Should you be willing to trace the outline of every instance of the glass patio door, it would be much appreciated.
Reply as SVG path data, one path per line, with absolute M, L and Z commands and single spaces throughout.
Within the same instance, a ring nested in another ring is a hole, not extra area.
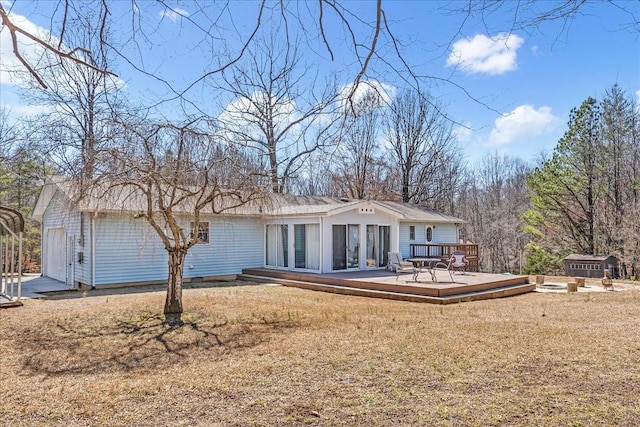
M 366 232 L 366 266 L 369 268 L 374 268 L 386 266 L 387 264 L 388 253 L 390 249 L 390 226 L 381 226 L 368 224 Z
M 390 226 L 378 226 L 378 234 L 379 238 L 378 245 L 378 266 L 381 267 L 387 266 L 388 262 L 388 254 L 390 250 Z
M 354 269 L 360 267 L 359 258 L 360 247 L 359 242 L 359 225 L 355 224 L 350 224 L 346 225 L 333 225 L 332 233 L 333 237 L 332 252 L 332 269 L 337 270 Z
M 296 224 L 294 227 L 294 265 L 296 269 L 313 270 L 320 270 L 320 229 L 318 224 Z
M 288 267 L 288 225 L 270 224 L 266 226 L 266 265 L 273 267 Z

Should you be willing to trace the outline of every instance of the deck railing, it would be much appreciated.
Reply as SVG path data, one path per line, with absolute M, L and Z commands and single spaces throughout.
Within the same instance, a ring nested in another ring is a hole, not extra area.
M 444 261 L 448 261 L 453 251 L 460 250 L 464 251 L 469 262 L 466 270 L 477 272 L 479 271 L 479 253 L 477 244 L 442 243 L 444 244 L 410 244 L 410 258 L 440 258 Z

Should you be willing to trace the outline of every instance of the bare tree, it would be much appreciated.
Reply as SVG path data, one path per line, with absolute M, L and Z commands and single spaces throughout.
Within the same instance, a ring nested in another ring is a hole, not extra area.
M 385 135 L 394 161 L 398 169 L 400 193 L 403 202 L 422 203 L 430 207 L 438 209 L 444 204 L 442 198 L 449 194 L 455 193 L 460 181 L 451 182 L 451 177 L 460 177 L 459 168 L 462 160 L 457 146 L 452 122 L 441 111 L 441 106 L 428 96 L 417 92 L 405 91 L 395 98 L 390 105 L 386 120 Z
M 204 109 L 198 95 L 201 89 L 228 86 L 244 99 L 266 106 L 264 121 L 258 123 L 268 137 L 262 153 L 267 155 L 272 191 L 284 192 L 306 156 L 324 144 L 322 130 L 311 136 L 310 129 L 326 129 L 326 125 L 314 128 L 316 114 L 325 110 L 327 102 L 308 103 L 306 107 L 297 109 L 293 121 L 278 123 L 281 106 L 288 108 L 297 101 L 286 86 L 296 84 L 297 61 L 295 40 L 301 40 L 307 51 L 333 61 L 335 45 L 340 42 L 341 53 L 351 55 L 351 79 L 356 83 L 364 79 L 382 39 L 393 41 L 380 0 L 371 4 L 372 19 L 351 13 L 348 2 L 325 0 L 314 3 L 263 1 L 253 3 L 220 1 L 195 1 L 189 4 L 190 11 L 165 3 L 123 3 L 104 1 L 91 3 L 96 21 L 86 22 L 87 12 L 82 1 L 60 0 L 46 5 L 50 27 L 43 32 L 25 30 L 13 14 L 12 7 L 0 4 L 1 24 L 12 36 L 14 54 L 37 84 L 50 91 L 50 100 L 62 101 L 57 111 L 61 126 L 47 127 L 64 169 L 83 179 L 77 194 L 114 197 L 121 203 L 131 199 L 144 202 L 143 215 L 157 232 L 169 255 L 169 273 L 165 314 L 168 322 L 178 323 L 182 309 L 182 263 L 187 252 L 197 239 L 197 223 L 203 210 L 215 214 L 245 203 L 263 191 L 264 175 L 255 169 L 257 156 L 248 159 L 236 140 L 212 140 L 212 135 L 225 135 L 218 127 L 202 129 L 190 117 L 201 114 Z M 108 54 L 115 53 L 120 65 L 165 89 L 148 104 L 149 116 L 167 113 L 166 106 L 175 101 L 182 110 L 171 110 L 172 119 L 159 124 L 143 123 L 127 124 L 110 108 L 111 119 L 102 121 L 101 101 L 107 98 L 115 75 Z M 206 58 L 200 69 L 184 69 L 180 79 L 172 77 L 173 68 L 158 63 L 166 59 L 161 55 L 148 55 L 172 41 L 161 26 L 163 20 L 179 23 L 175 28 L 193 35 L 175 53 Z M 264 28 L 282 28 L 281 45 L 271 47 L 274 61 L 261 62 L 247 53 L 259 50 L 258 37 L 265 32 Z M 251 61 L 260 71 L 272 68 L 273 74 L 264 76 L 263 87 L 252 88 L 253 82 L 243 78 L 244 60 Z M 24 55 L 22 40 L 29 40 L 57 59 L 40 68 L 42 54 L 31 57 Z M 116 38 L 109 38 L 108 27 L 116 18 L 120 24 Z M 69 140 L 77 141 L 78 155 L 67 156 L 70 152 L 65 146 Z M 254 21 L 249 27 L 235 24 L 240 16 Z M 73 22 L 85 25 L 86 33 L 73 31 Z M 42 2 L 27 5 L 34 13 L 41 11 Z M 148 9 L 160 5 L 162 20 Z M 193 227 L 181 225 L 183 218 L 192 218 Z M 289 77 L 276 76 L 280 71 L 289 72 Z M 54 63 L 57 72 L 47 73 Z M 170 123 L 187 122 L 185 126 Z M 275 163 L 271 151 L 276 150 Z
M 376 189 L 378 185 L 381 172 L 385 165 L 381 158 L 382 154 L 379 145 L 379 129 L 381 124 L 382 110 L 386 103 L 385 98 L 374 87 L 365 82 L 360 84 L 366 89 L 364 95 L 347 107 L 347 113 L 343 123 L 342 138 L 334 156 L 336 166 L 331 173 L 333 184 L 340 196 L 357 199 L 373 198 L 376 194 Z
M 257 163 L 262 163 L 269 177 L 272 193 L 283 193 L 288 191 L 291 180 L 295 178 L 308 157 L 331 141 L 329 133 L 336 118 L 331 110 L 335 108 L 336 92 L 330 84 L 316 97 L 314 93 L 316 76 L 308 76 L 309 70 L 303 67 L 298 50 L 298 43 L 292 44 L 282 40 L 278 32 L 274 31 L 268 39 L 261 40 L 249 50 L 250 55 L 246 59 L 232 66 L 221 74 L 226 85 L 222 88 L 235 98 L 218 118 L 223 128 L 221 135 L 231 143 L 240 144 L 248 155 L 254 158 Z
M 609 253 L 616 255 L 622 262 L 621 269 L 623 274 L 633 275 L 639 261 L 638 240 L 637 214 L 640 209 L 640 128 L 640 112 L 636 101 L 615 84 L 611 89 L 605 92 L 602 101 L 602 135 L 604 147 L 601 161 L 604 187 L 602 204 L 596 212 L 596 225 L 602 231 L 596 235 L 600 240 L 597 245 Z
M 15 122 L 11 122 L 9 111 L 4 108 L 0 108 L 0 162 L 7 159 L 13 147 L 18 140 L 18 135 Z
M 570 30 L 571 22 L 589 13 L 594 3 L 586 0 L 571 0 L 540 2 L 535 0 L 522 0 L 507 2 L 499 0 L 467 0 L 462 2 L 453 2 L 448 9 L 459 15 L 463 23 L 460 29 L 461 33 L 464 25 L 478 20 L 484 24 L 485 28 L 500 32 L 527 31 L 539 30 L 543 24 L 557 23 L 559 30 L 558 36 Z M 609 0 L 605 2 L 612 8 L 618 10 L 624 20 L 616 24 L 620 30 L 640 32 L 640 13 L 634 3 L 624 0 Z
M 265 191 L 258 185 L 260 173 L 232 147 L 214 140 L 211 135 L 216 133 L 211 129 L 211 123 L 195 120 L 180 126 L 166 123 L 135 122 L 121 123 L 121 132 L 114 144 L 109 149 L 101 151 L 94 181 L 89 194 L 91 198 L 133 210 L 136 217 L 145 219 L 158 235 L 168 255 L 168 265 L 169 269 L 164 312 L 166 322 L 173 325 L 181 324 L 183 271 L 185 258 L 189 250 L 201 240 L 203 231 L 199 228 L 203 215 L 217 215 L 237 208 L 261 196 Z
M 392 45 L 392 52 L 399 54 L 381 0 L 371 3 L 370 18 L 352 12 L 349 3 L 335 0 L 321 0 L 316 3 L 279 2 L 266 0 L 250 3 L 194 0 L 190 5 L 191 12 L 184 9 L 184 5 L 171 5 L 163 1 L 156 3 L 135 2 L 125 5 L 104 0 L 91 5 L 99 19 L 96 31 L 100 39 L 99 49 L 108 46 L 114 49 L 124 62 L 142 74 L 165 86 L 169 94 L 162 101 L 181 99 L 198 109 L 198 104 L 188 99 L 188 94 L 247 55 L 248 49 L 263 27 L 283 28 L 289 39 L 294 39 L 293 32 L 299 32 L 312 50 L 334 60 L 337 44 L 347 48 L 358 66 L 353 78 L 356 84 L 364 78 L 383 40 Z M 21 64 L 44 89 L 51 83 L 39 71 L 36 60 L 24 54 L 21 40 L 28 40 L 55 55 L 105 74 L 115 75 L 112 70 L 102 67 L 90 59 L 97 51 L 68 39 L 68 24 L 84 14 L 83 0 L 59 0 L 53 5 L 49 4 L 50 26 L 45 35 L 31 31 L 16 20 L 10 8 L 0 4 L 0 20 L 11 36 L 14 54 Z M 161 68 L 145 61 L 143 53 L 163 44 L 157 40 L 165 35 L 159 28 L 160 23 L 148 21 L 151 5 L 155 8 L 159 3 L 163 19 L 179 21 L 182 31 L 193 32 L 196 36 L 194 44 L 183 48 L 189 52 L 203 48 L 211 55 L 210 47 L 215 46 L 218 50 L 211 59 L 209 67 L 196 74 L 190 74 L 179 84 L 167 77 Z M 102 37 L 110 22 L 117 19 L 121 23 L 131 23 L 129 27 L 120 25 L 120 46 L 116 45 Z M 248 27 L 235 25 L 239 15 L 247 18 Z M 33 14 L 38 12 L 42 6 L 36 2 L 31 6 Z M 112 13 L 117 8 L 118 14 Z
M 482 250 L 480 254 L 480 264 L 483 270 L 489 272 L 507 272 L 521 273 L 524 266 L 523 254 L 527 240 L 522 229 L 524 224 L 522 216 L 529 208 L 526 177 L 530 170 L 529 166 L 519 159 L 492 153 L 484 157 L 475 168 L 466 175 L 464 185 L 457 198 L 457 209 L 456 213 L 469 221 L 462 227 L 465 238 L 478 242 Z
M 46 111 L 30 120 L 30 127 L 33 131 L 33 136 L 40 141 L 40 149 L 46 152 L 49 157 L 56 160 L 61 170 L 68 174 L 81 177 L 85 180 L 92 178 L 96 153 L 109 139 L 112 112 L 117 106 L 117 93 L 123 83 L 100 70 L 111 69 L 112 53 L 102 46 L 102 42 L 109 39 L 110 34 L 107 28 L 96 28 L 100 23 L 100 17 L 88 11 L 66 25 L 66 39 L 85 47 L 74 55 L 83 58 L 82 62 L 74 61 L 45 50 L 37 68 L 39 75 L 49 83 L 46 89 L 37 84 L 27 85 L 22 97 L 27 103 Z M 29 82 L 28 78 L 17 71 L 15 76 L 24 82 Z M 95 65 L 89 68 L 83 64 L 88 61 Z

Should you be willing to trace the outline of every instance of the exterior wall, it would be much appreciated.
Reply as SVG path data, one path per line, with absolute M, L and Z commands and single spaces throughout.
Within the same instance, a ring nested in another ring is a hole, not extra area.
M 390 247 L 391 251 L 395 251 L 399 244 L 398 233 L 398 221 L 393 217 L 377 210 L 374 214 L 361 214 L 355 209 L 346 212 L 322 218 L 321 234 L 323 243 L 321 264 L 323 273 L 332 272 L 333 246 L 333 225 L 338 225 L 357 224 L 360 226 L 359 235 L 359 257 L 360 269 L 366 269 L 366 225 L 390 226 Z
M 427 223 L 421 222 L 401 222 L 399 233 L 400 238 L 399 249 L 404 259 L 410 256 L 410 244 L 416 244 L 429 243 L 433 244 L 456 243 L 458 242 L 458 227 L 454 224 Z M 426 242 L 426 226 L 429 225 L 436 228 L 433 229 L 433 237 L 431 242 Z M 415 240 L 410 240 L 410 226 L 415 226 Z
M 210 223 L 210 244 L 197 244 L 190 250 L 186 260 L 185 277 L 202 277 L 219 275 L 240 274 L 243 268 L 252 268 L 264 266 L 264 226 L 262 222 L 254 218 L 224 217 L 212 217 L 208 219 Z
M 296 218 L 290 217 L 266 220 L 263 224 L 262 235 L 262 266 L 270 268 L 274 266 L 268 266 L 266 257 L 266 243 L 265 239 L 266 233 L 266 226 L 269 224 L 288 225 L 288 236 L 289 238 L 287 250 L 289 255 L 288 263 L 289 265 L 286 269 L 290 270 L 294 269 L 295 256 L 294 237 L 294 225 L 299 224 L 319 224 L 320 228 L 320 247 L 318 250 L 320 254 L 320 267 L 322 270 L 322 249 L 326 243 L 323 238 L 322 223 L 322 218 L 314 216 Z M 312 270 L 304 270 L 307 271 L 314 271 Z
M 618 277 L 617 260 L 615 257 L 611 256 L 604 261 L 598 260 L 592 260 L 586 259 L 576 260 L 564 259 L 565 267 L 565 274 L 568 276 L 595 278 L 602 278 L 604 274 L 604 270 L 608 269 L 612 277 Z
M 168 259 L 167 254 L 157 234 L 144 219 L 135 219 L 129 214 L 109 214 L 95 219 L 96 242 L 96 285 L 167 280 L 168 273 Z M 210 217 L 201 219 L 209 222 L 210 242 L 196 245 L 190 249 L 185 260 L 184 277 L 189 278 L 239 274 L 244 267 L 262 267 L 264 241 L 262 224 L 253 218 Z M 189 227 L 189 222 L 185 219 L 184 228 Z
M 426 243 L 425 225 L 435 226 L 432 243 L 456 243 L 458 238 L 458 231 L 455 224 L 437 224 L 421 222 L 399 222 L 394 214 L 370 205 L 364 212 L 356 208 L 326 216 L 304 216 L 265 220 L 248 217 L 213 216 L 201 220 L 208 221 L 210 242 L 196 245 L 190 249 L 185 261 L 184 278 L 193 278 L 239 274 L 243 268 L 262 267 L 266 265 L 266 224 L 286 224 L 290 227 L 288 246 L 289 260 L 288 269 L 294 269 L 294 258 L 295 254 L 293 226 L 297 224 L 320 224 L 320 264 L 319 271 L 325 273 L 333 271 L 333 226 L 355 224 L 359 225 L 359 238 L 358 269 L 372 269 L 380 267 L 367 266 L 367 225 L 388 226 L 390 231 L 389 242 L 390 251 L 400 251 L 405 258 L 410 255 L 409 244 L 414 243 Z M 65 239 L 60 257 L 65 260 L 68 282 L 100 285 L 137 282 L 164 281 L 168 276 L 167 255 L 157 234 L 144 219 L 136 219 L 130 213 L 108 214 L 79 213 L 73 210 L 60 192 L 56 192 L 43 215 L 43 260 L 52 243 L 46 241 L 46 230 L 56 228 L 55 235 L 59 235 L 60 227 L 64 227 Z M 409 241 L 409 228 L 412 224 L 416 230 L 415 240 Z M 95 244 L 95 266 L 92 262 L 92 244 Z M 183 228 L 189 228 L 189 220 L 185 219 Z M 96 278 L 91 277 L 94 269 Z
M 80 214 L 72 209 L 68 200 L 66 200 L 61 192 L 57 191 L 53 197 L 42 217 L 41 230 L 42 239 L 41 242 L 41 247 L 43 275 L 48 276 L 52 273 L 47 271 L 49 267 L 45 261 L 52 255 L 48 251 L 57 251 L 55 255 L 64 261 L 65 276 L 68 284 L 72 287 L 76 282 L 86 280 L 87 271 L 82 264 L 77 263 L 75 255 L 80 249 L 80 244 L 79 240 L 80 232 Z M 63 227 L 65 235 L 63 244 L 59 245 L 52 242 L 48 230 L 55 229 Z

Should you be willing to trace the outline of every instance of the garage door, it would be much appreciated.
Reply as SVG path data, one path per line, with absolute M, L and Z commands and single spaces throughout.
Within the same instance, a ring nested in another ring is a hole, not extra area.
M 66 235 L 64 227 L 60 228 L 51 228 L 47 230 L 46 239 L 46 255 L 45 253 L 46 265 L 44 270 L 46 276 L 51 278 L 65 282 L 66 278 Z

